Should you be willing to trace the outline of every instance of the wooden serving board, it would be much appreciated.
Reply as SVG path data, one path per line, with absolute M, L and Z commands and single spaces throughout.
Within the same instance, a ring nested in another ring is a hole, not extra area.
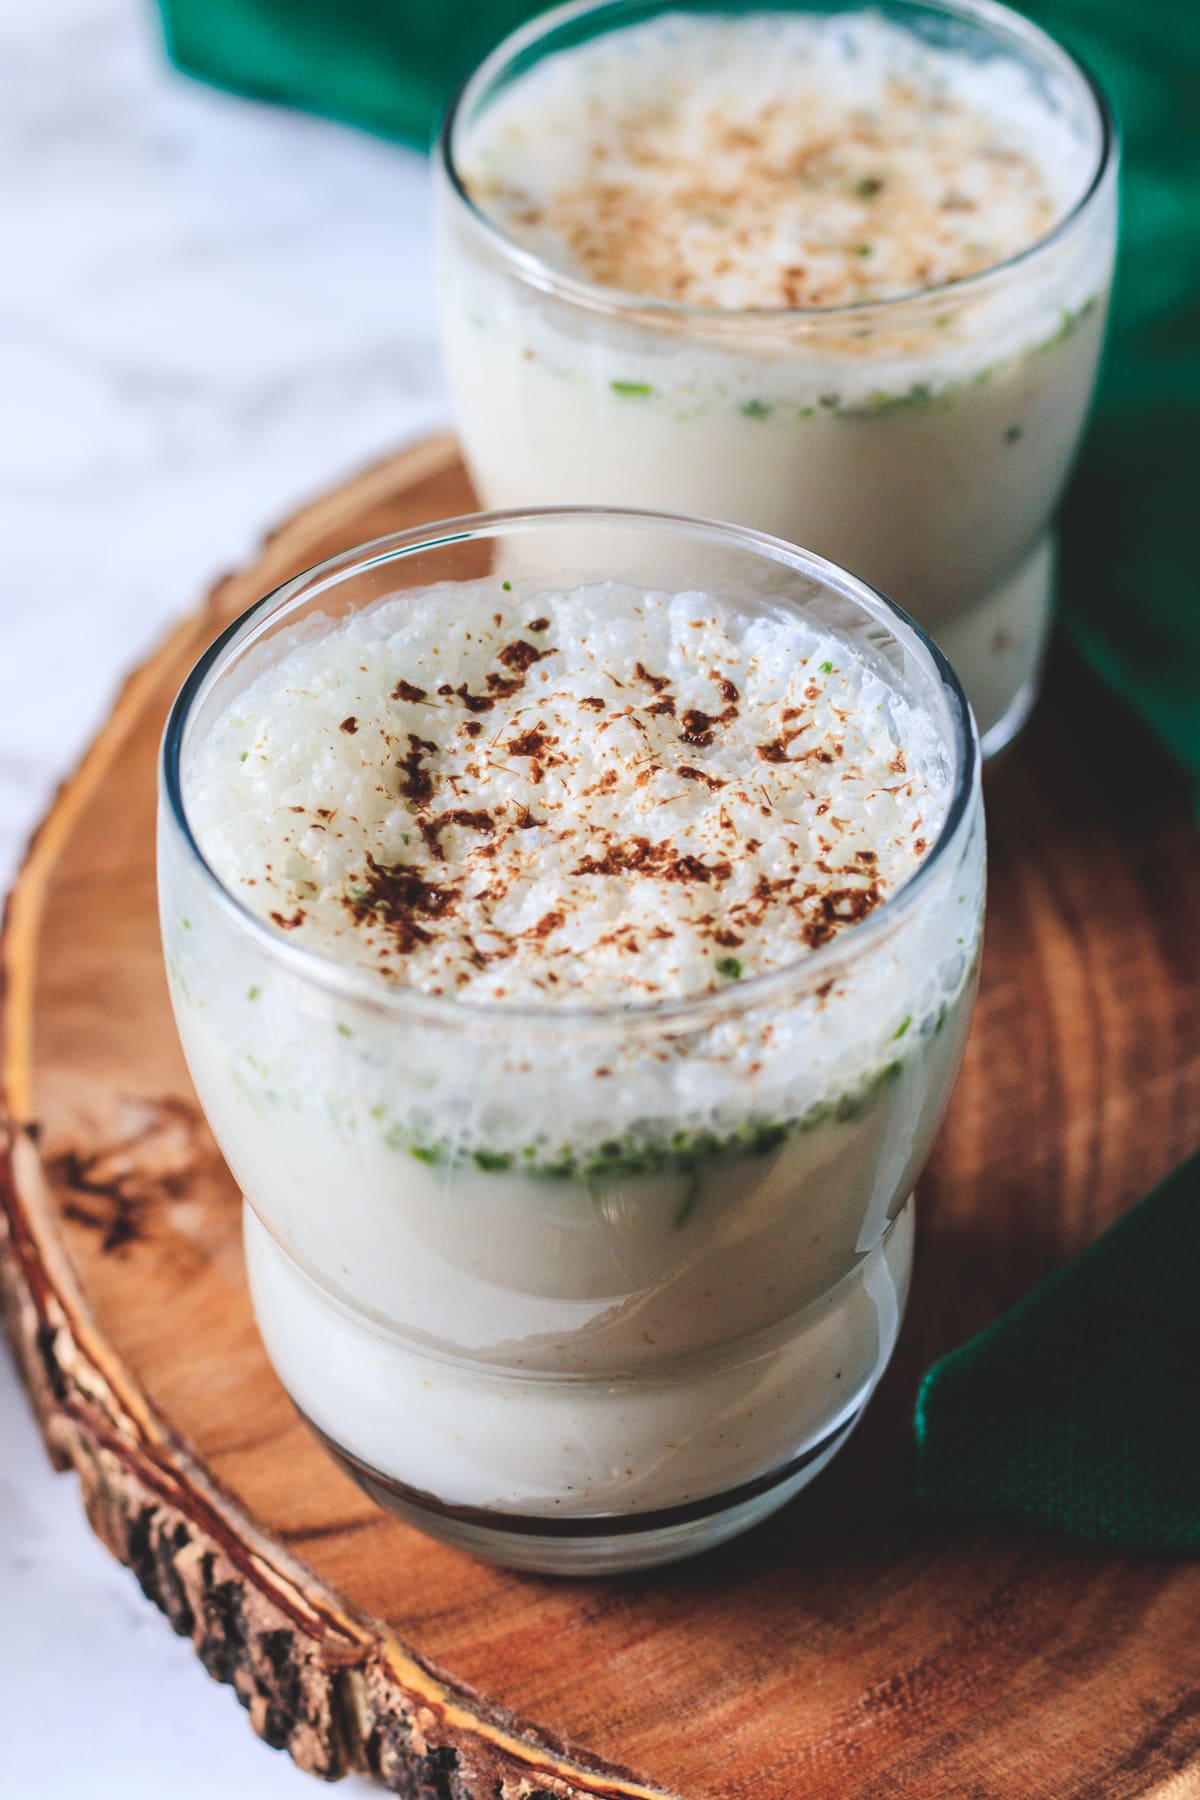
M 918 1274 L 897 1358 L 862 1428 L 825 1477 L 763 1528 L 709 1558 L 632 1580 L 552 1582 L 499 1571 L 424 1539 L 372 1507 L 301 1426 L 269 1368 L 252 1324 L 241 1264 L 238 1196 L 196 1107 L 170 1018 L 153 907 L 155 758 L 167 706 L 190 664 L 228 618 L 301 567 L 381 532 L 469 509 L 472 497 L 449 439 L 401 453 L 296 516 L 130 679 L 105 730 L 42 826 L 11 901 L 3 947 L 6 1149 L 0 1266 L 9 1328 L 54 1460 L 77 1471 L 91 1523 L 217 1678 L 233 1683 L 257 1731 L 321 1776 L 366 1768 L 403 1795 L 435 1800 L 680 1794 L 690 1800 L 1113 1800 L 1200 1795 L 1200 1567 L 1133 1561 L 1007 1530 L 921 1520 L 912 1507 L 911 1412 L 919 1373 L 1079 1249 L 1200 1142 L 1200 856 L 1185 786 L 1112 699 L 1064 661 L 1020 746 L 990 782 L 991 912 L 977 1023 L 952 1111 L 920 1193 Z

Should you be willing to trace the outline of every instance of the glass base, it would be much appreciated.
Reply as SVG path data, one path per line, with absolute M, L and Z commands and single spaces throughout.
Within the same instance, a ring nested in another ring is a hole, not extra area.
M 932 634 L 963 682 L 976 719 L 984 759 L 994 757 L 1014 739 L 1029 716 L 1040 689 L 1042 667 L 1051 620 L 1056 567 L 1056 542 L 1047 532 L 1013 574 L 968 611 L 932 626 Z
M 780 1469 L 735 1490 L 662 1511 L 622 1515 L 574 1515 L 549 1518 L 446 1504 L 378 1472 L 343 1450 L 306 1417 L 305 1421 L 344 1471 L 379 1505 L 430 1537 L 495 1563 L 524 1572 L 578 1577 L 633 1572 L 679 1560 L 707 1551 L 747 1530 L 776 1511 L 816 1477 L 842 1445 L 865 1409 L 865 1399 L 825 1437 Z

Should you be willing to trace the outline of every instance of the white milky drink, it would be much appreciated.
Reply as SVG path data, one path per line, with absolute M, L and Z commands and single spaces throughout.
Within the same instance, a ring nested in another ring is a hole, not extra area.
M 900 647 L 884 603 L 826 588 L 819 564 L 772 559 L 717 528 L 632 521 L 629 569 L 693 539 L 715 585 L 666 591 L 618 574 L 556 579 L 596 549 L 596 522 L 545 519 L 477 529 L 493 549 L 492 570 L 439 579 L 464 532 L 381 574 L 377 555 L 264 607 L 180 705 L 168 742 L 160 873 L 164 943 L 178 1023 L 199 1095 L 246 1200 L 246 1250 L 257 1317 L 271 1359 L 297 1405 L 368 1487 L 433 1531 L 525 1566 L 607 1569 L 665 1559 L 735 1531 L 811 1478 L 853 1424 L 891 1353 L 905 1302 L 912 1249 L 910 1193 L 954 1081 L 973 995 L 982 905 L 982 841 L 968 730 L 927 650 Z
M 880 10 L 762 12 L 646 5 L 569 8 L 516 34 L 473 78 L 445 128 L 438 191 L 443 338 L 459 428 L 476 487 L 488 505 L 594 502 L 652 506 L 738 521 L 817 549 L 872 581 L 931 629 L 965 682 L 988 752 L 1013 734 L 1033 698 L 1053 587 L 1052 517 L 1079 439 L 1101 347 L 1115 236 L 1115 156 L 1101 106 L 1080 70 L 1042 34 L 999 7 L 897 3 Z

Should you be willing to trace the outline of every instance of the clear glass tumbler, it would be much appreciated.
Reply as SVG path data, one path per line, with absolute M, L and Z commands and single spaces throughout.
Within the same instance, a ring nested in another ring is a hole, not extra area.
M 475 487 L 488 507 L 555 503 L 641 505 L 731 520 L 807 545 L 878 584 L 932 633 L 964 681 L 988 756 L 1012 739 L 1035 699 L 1055 588 L 1054 516 L 1075 456 L 1095 381 L 1111 282 L 1117 223 L 1117 143 L 1108 108 L 1091 79 L 1063 48 L 1019 14 L 986 0 L 605 0 L 556 8 L 513 34 L 478 69 L 450 108 L 435 155 L 441 329 L 457 425 Z M 474 131 L 498 96 L 547 57 L 660 16 L 768 14 L 877 14 L 917 40 L 1011 72 L 1073 150 L 1081 174 L 1076 202 L 1050 234 L 1010 260 L 955 283 L 881 302 L 822 308 L 725 310 L 627 294 L 563 273 L 515 242 L 471 197 L 463 171 Z
M 859 1417 L 893 1350 L 913 1257 L 912 1189 L 950 1096 L 972 1009 L 983 910 L 984 853 L 977 738 L 957 679 L 921 630 L 871 588 L 818 557 L 755 533 L 702 521 L 597 510 L 473 516 L 379 540 L 294 578 L 231 626 L 197 664 L 175 703 L 162 748 L 159 871 L 162 935 L 176 1018 L 199 1098 L 245 1199 L 245 1246 L 256 1318 L 273 1365 L 302 1414 L 369 1493 L 428 1533 L 513 1566 L 567 1572 L 622 1570 L 677 1558 L 724 1540 L 783 1503 L 829 1460 Z M 696 998 L 614 1005 L 471 1003 L 405 988 L 304 947 L 253 913 L 206 862 L 189 821 L 189 772 L 208 729 L 265 666 L 385 597 L 432 590 L 449 620 L 486 575 L 552 591 L 598 579 L 714 595 L 735 609 L 818 623 L 930 720 L 928 774 L 945 803 L 945 823 L 913 877 L 864 920 L 780 969 Z

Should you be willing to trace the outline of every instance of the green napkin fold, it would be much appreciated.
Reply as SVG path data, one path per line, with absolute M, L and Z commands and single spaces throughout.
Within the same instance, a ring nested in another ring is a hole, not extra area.
M 1200 778 L 1200 560 L 1195 549 L 1195 512 L 1200 493 L 1200 34 L 1200 8 L 1190 0 L 1040 0 L 1022 9 L 1078 54 L 1100 81 L 1116 111 L 1123 143 L 1121 247 L 1108 355 L 1091 428 L 1064 514 L 1060 595 L 1063 619 L 1076 644 L 1104 679 L 1131 703 L 1175 757 Z
M 1200 1379 L 1200 1155 L 1187 1163 L 1063 1270 L 1048 1280 L 975 1338 L 937 1363 L 922 1382 L 916 1411 L 919 1499 L 933 1509 L 1023 1518 L 1095 1543 L 1178 1557 L 1200 1553 L 1200 1440 L 1192 1397 Z
M 526 0 L 159 0 L 168 52 L 178 69 L 241 93 L 302 108 L 425 148 L 431 141 L 444 108 L 455 87 L 498 41 L 540 8 Z

